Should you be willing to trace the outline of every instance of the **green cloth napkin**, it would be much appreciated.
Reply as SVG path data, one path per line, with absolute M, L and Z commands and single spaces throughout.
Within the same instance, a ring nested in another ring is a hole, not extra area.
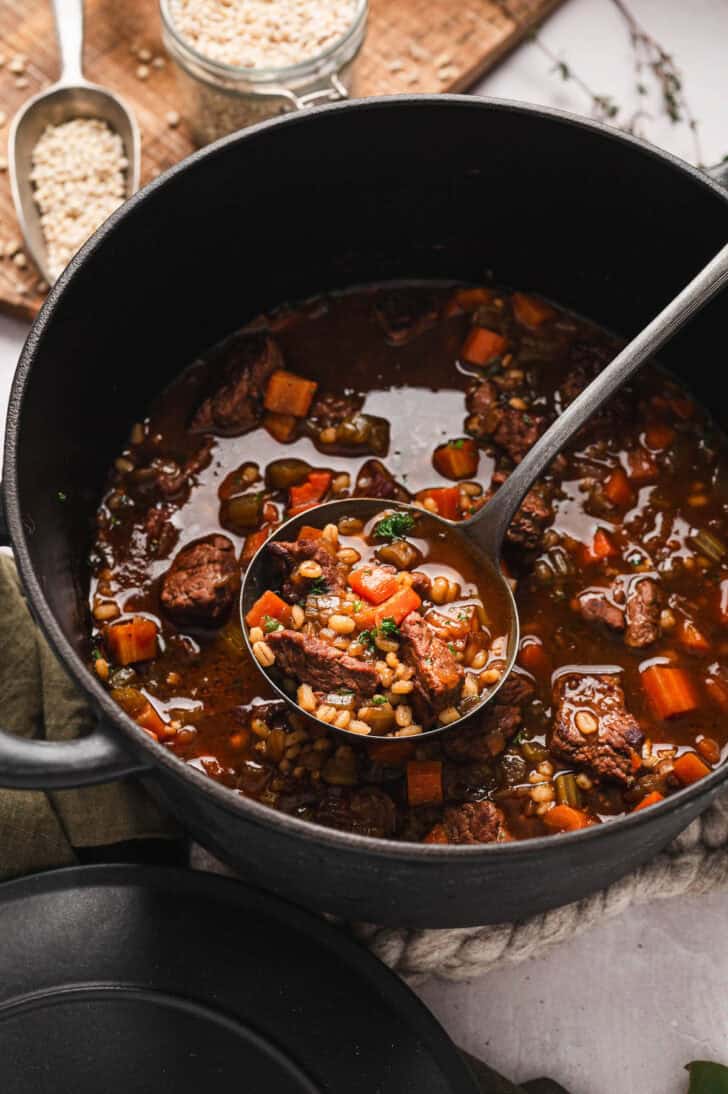
M 180 835 L 176 824 L 159 808 L 137 781 L 129 779 L 105 785 L 50 793 L 0 789 L 0 880 L 42 869 L 77 864 L 76 849 L 98 847 L 132 840 L 170 838 Z M 57 740 L 69 739 L 89 732 L 95 722 L 91 710 L 56 659 L 31 616 L 11 557 L 0 553 L 0 728 L 21 736 Z

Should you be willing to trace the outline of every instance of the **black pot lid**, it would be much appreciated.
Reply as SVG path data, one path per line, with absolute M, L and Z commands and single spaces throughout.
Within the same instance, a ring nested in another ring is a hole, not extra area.
M 0 885 L 0 1070 L 3 1094 L 117 1094 L 215 1094 L 234 1090 L 240 1094 L 476 1094 L 480 1088 L 444 1030 L 406 986 L 370 954 L 333 926 L 276 898 L 214 875 L 167 868 L 113 865 L 63 869 Z

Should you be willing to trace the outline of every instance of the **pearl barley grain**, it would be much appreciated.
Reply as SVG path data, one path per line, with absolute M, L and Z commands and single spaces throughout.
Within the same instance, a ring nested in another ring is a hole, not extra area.
M 343 36 L 352 23 L 356 7 L 356 0 L 251 0 L 243 4 L 221 5 L 220 0 L 170 0 L 170 13 L 176 30 L 196 50 L 207 58 L 227 65 L 246 68 L 285 67 L 296 64 L 321 54 Z
M 35 199 L 41 214 L 41 225 L 48 253 L 48 266 L 54 278 L 58 276 L 76 252 L 111 213 L 123 202 L 125 195 L 125 172 L 128 167 L 121 138 L 104 122 L 98 119 L 78 118 L 56 126 L 51 125 L 46 128 L 33 149 L 31 176 Z

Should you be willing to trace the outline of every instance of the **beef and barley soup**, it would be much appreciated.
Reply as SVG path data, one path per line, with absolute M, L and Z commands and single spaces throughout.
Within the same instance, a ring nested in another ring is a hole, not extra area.
M 505 841 L 587 827 L 651 805 L 708 774 L 723 756 L 728 708 L 728 458 L 725 443 L 702 408 L 668 376 L 651 366 L 589 423 L 527 496 L 508 533 L 504 566 L 514 588 L 523 630 L 517 666 L 482 712 L 435 737 L 418 736 L 431 725 L 444 725 L 500 679 L 504 656 L 501 608 L 490 603 L 477 581 L 386 507 L 402 499 L 456 521 L 486 503 L 547 426 L 617 351 L 618 343 L 602 330 L 534 296 L 485 287 L 415 284 L 367 287 L 311 300 L 257 319 L 189 366 L 137 424 L 112 469 L 99 510 L 92 553 L 90 655 L 96 672 L 137 725 L 181 758 L 234 791 L 315 823 L 370 836 L 453 844 Z M 247 654 L 238 611 L 239 575 L 281 521 L 325 501 L 350 496 L 381 498 L 382 511 L 373 527 L 310 524 L 292 541 L 269 546 L 280 575 L 246 624 L 262 664 L 276 663 L 285 688 L 336 732 L 286 708 Z

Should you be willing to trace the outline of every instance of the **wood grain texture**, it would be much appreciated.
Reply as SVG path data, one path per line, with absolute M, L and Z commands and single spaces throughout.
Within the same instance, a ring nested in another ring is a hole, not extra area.
M 509 0 L 508 9 L 514 16 L 505 15 L 497 0 L 371 0 L 367 38 L 357 64 L 356 95 L 460 91 L 466 89 L 559 4 L 562 0 Z M 194 146 L 183 122 L 175 129 L 166 122 L 166 114 L 179 109 L 173 64 L 167 59 L 163 69 L 151 68 L 148 80 L 138 80 L 136 49 L 147 48 L 154 57 L 164 57 L 157 5 L 151 0 L 86 0 L 85 72 L 88 78 L 122 95 L 136 114 L 142 133 L 141 183 L 145 183 L 188 154 Z M 0 106 L 5 140 L 9 122 L 28 97 L 47 87 L 58 76 L 58 61 L 52 17 L 47 0 L 0 0 Z M 44 298 L 37 290 L 40 275 L 30 262 L 24 269 L 2 252 L 21 241 L 13 207 L 6 170 L 0 176 L 0 308 L 23 318 L 34 318 Z M 27 68 L 21 81 L 8 70 L 11 58 L 19 53 L 27 58 Z

